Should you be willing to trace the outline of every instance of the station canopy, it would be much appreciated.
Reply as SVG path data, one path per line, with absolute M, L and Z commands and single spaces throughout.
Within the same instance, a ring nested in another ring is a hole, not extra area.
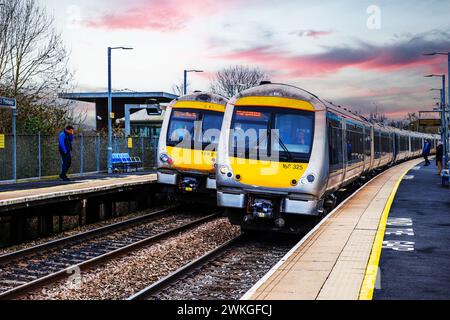
M 125 104 L 150 104 L 155 101 L 159 103 L 168 103 L 177 98 L 179 96 L 165 92 L 113 92 L 112 97 L 113 98 L 112 105 L 112 110 L 115 116 L 115 119 L 123 118 L 125 114 Z M 96 126 L 97 130 L 107 129 L 108 96 L 108 92 L 85 92 L 81 93 L 73 93 L 61 94 L 59 98 L 83 102 L 95 103 L 96 107 Z

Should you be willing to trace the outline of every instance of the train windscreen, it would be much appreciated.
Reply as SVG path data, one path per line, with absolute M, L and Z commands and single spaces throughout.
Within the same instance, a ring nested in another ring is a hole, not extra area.
M 201 110 L 178 109 L 173 111 L 170 120 L 167 137 L 167 146 L 177 146 L 185 148 L 205 148 L 212 144 L 217 145 L 219 140 L 221 127 L 223 119 L 223 113 L 210 111 Z
M 235 109 L 232 123 L 231 146 L 230 155 L 236 157 L 242 158 L 263 160 L 269 158 L 280 157 L 277 160 L 284 162 L 305 162 L 309 161 L 313 143 L 314 119 L 314 113 L 310 112 L 285 108 L 253 107 L 240 107 Z

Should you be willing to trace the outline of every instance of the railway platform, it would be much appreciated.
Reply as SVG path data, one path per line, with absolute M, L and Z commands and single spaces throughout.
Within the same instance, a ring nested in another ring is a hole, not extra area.
M 14 184 L 0 185 L 0 212 L 7 211 L 23 207 L 29 207 L 35 204 L 42 204 L 67 200 L 72 200 L 78 197 L 83 197 L 87 195 L 104 193 L 115 192 L 119 189 L 124 189 L 156 183 L 157 178 L 155 173 L 140 173 L 136 174 L 122 174 L 112 175 L 100 174 L 84 176 L 79 178 L 75 178 L 69 182 L 64 182 L 60 180 L 56 180 L 38 181 Z
M 398 299 L 449 298 L 447 287 L 450 277 L 446 272 L 450 266 L 450 250 L 448 246 L 450 238 L 450 194 L 448 188 L 442 188 L 434 163 L 429 167 L 421 166 L 422 159 L 415 159 L 393 167 L 376 177 L 345 201 L 307 235 L 244 296 L 242 300 L 345 300 Z

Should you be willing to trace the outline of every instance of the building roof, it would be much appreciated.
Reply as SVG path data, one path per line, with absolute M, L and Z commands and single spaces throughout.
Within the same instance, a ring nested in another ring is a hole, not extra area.
M 149 99 L 154 99 L 160 102 L 169 102 L 179 97 L 178 96 L 170 93 L 164 92 L 113 92 L 112 95 L 113 99 L 121 99 L 131 102 L 134 100 L 137 102 L 142 101 Z M 94 103 L 99 100 L 104 100 L 108 99 L 108 92 L 83 92 L 81 93 L 68 93 L 60 94 L 59 97 L 63 99 L 73 100 L 77 101 L 90 102 Z

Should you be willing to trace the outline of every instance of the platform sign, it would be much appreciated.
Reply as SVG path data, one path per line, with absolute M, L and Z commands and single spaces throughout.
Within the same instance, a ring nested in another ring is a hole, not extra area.
M 5 147 L 5 136 L 4 134 L 0 134 L 0 149 L 4 149 Z
M 0 108 L 16 109 L 16 99 L 10 98 L 0 97 Z

